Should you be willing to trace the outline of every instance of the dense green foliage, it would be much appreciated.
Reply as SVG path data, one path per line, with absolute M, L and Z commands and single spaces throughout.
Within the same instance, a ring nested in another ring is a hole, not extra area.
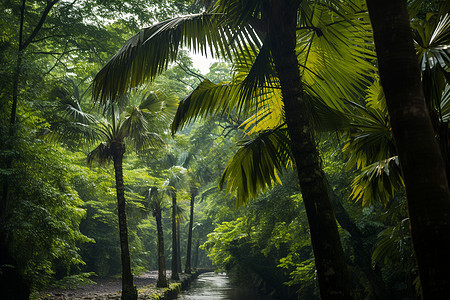
M 139 41 L 138 29 L 175 16 L 174 31 L 186 23 L 207 20 L 178 16 L 201 11 L 201 5 L 192 1 L 111 1 L 24 1 L 23 19 L 21 2 L 5 1 L 1 3 L 0 72 L 0 98 L 1 254 L 9 253 L 1 263 L 4 274 L 11 268 L 17 271 L 34 293 L 53 286 L 70 287 L 89 282 L 97 276 L 116 276 L 121 274 L 121 253 L 117 212 L 116 183 L 109 145 L 117 141 L 124 142 L 123 176 L 132 272 L 136 274 L 158 269 L 157 206 L 162 216 L 165 262 L 168 267 L 173 257 L 172 239 L 174 219 L 178 228 L 178 258 L 183 266 L 186 259 L 191 191 L 196 190 L 192 238 L 191 268 L 207 267 L 226 272 L 238 283 L 254 285 L 262 291 L 284 299 L 319 299 L 316 269 L 305 207 L 296 174 L 275 70 L 259 64 L 263 59 L 270 60 L 258 42 L 226 53 L 226 43 L 216 45 L 216 56 L 230 58 L 233 62 L 213 62 L 208 74 L 201 74 L 184 49 L 163 49 L 171 62 L 126 83 L 114 95 L 130 92 L 114 104 L 97 89 L 99 103 L 91 100 L 93 81 L 98 72 L 131 36 Z M 313 16 L 315 23 L 299 34 L 298 52 L 313 126 L 316 131 L 322 169 L 329 183 L 339 232 L 352 279 L 354 298 L 359 299 L 418 299 L 421 285 L 412 247 L 403 181 L 382 88 L 377 77 L 373 44 L 366 16 L 360 12 L 325 13 L 326 6 L 309 11 L 306 7 L 302 13 Z M 450 90 L 448 85 L 450 20 L 442 2 L 424 3 L 411 1 L 411 22 L 422 72 L 427 103 L 447 165 L 449 153 L 447 142 Z M 249 28 L 238 40 L 243 43 L 253 38 Z M 158 148 L 146 138 L 158 132 Z M 338 49 L 348 49 L 348 41 L 354 41 L 350 50 L 340 57 Z M 339 82 L 339 77 L 347 80 L 339 87 L 330 86 L 329 82 Z M 324 33 L 333 35 L 336 41 L 320 39 Z M 102 161 L 102 165 L 90 164 L 94 156 Z M 177 101 L 181 101 L 180 109 L 173 122 Z M 157 199 L 150 195 L 152 189 L 159 192 Z M 141 133 L 128 141 L 132 131 Z M 142 78 L 155 79 L 141 85 Z M 186 44 L 198 42 L 193 36 Z M 312 52 L 302 52 L 308 44 Z M 321 54 L 331 53 L 326 61 Z M 209 44 L 219 37 L 212 35 Z M 176 196 L 176 207 L 171 206 Z

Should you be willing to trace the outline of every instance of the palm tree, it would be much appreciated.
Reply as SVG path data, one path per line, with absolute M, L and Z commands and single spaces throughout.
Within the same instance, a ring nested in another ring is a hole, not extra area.
M 155 187 L 150 187 L 146 193 L 146 197 L 156 221 L 157 226 L 158 246 L 158 274 L 157 287 L 167 287 L 168 283 L 166 275 L 166 271 L 164 249 L 164 238 L 162 226 L 162 205 L 164 200 L 163 194 Z
M 88 154 L 88 164 L 95 162 L 103 163 L 112 158 L 114 165 L 116 184 L 117 200 L 117 204 L 119 223 L 119 232 L 121 253 L 122 273 L 122 295 L 121 299 L 125 300 L 132 299 L 137 299 L 137 290 L 133 283 L 133 276 L 131 270 L 126 213 L 126 203 L 124 190 L 123 171 L 122 164 L 125 151 L 125 141 L 130 140 L 134 149 L 138 151 L 151 148 L 160 147 L 164 142 L 157 134 L 150 132 L 149 115 L 146 115 L 150 113 L 147 109 L 150 102 L 144 97 L 140 106 L 134 105 L 124 114 L 120 114 L 118 103 L 112 103 L 109 105 L 111 122 L 104 121 L 99 124 L 100 128 L 100 132 L 104 139 L 103 142 Z
M 177 226 L 179 223 L 180 217 L 180 210 L 177 204 L 177 189 L 184 187 L 184 181 L 186 173 L 186 169 L 182 167 L 178 166 L 174 166 L 169 169 L 169 177 L 164 184 L 167 194 L 171 197 L 172 201 L 172 212 L 171 216 L 172 220 L 172 248 L 171 271 L 171 278 L 175 280 L 179 280 L 179 265 L 178 263 L 180 254 L 179 251 L 178 229 Z
M 126 142 L 136 151 L 158 148 L 164 144 L 159 135 L 150 131 L 151 128 L 160 129 L 160 122 L 167 122 L 167 116 L 171 114 L 171 110 L 174 100 L 160 93 L 143 93 L 142 96 L 134 98 L 124 97 L 120 103 L 104 103 L 105 114 L 110 120 L 105 119 L 99 120 L 94 116 L 83 112 L 77 100 L 69 97 L 61 106 L 65 116 L 60 120 L 56 120 L 52 125 L 53 135 L 60 139 L 92 142 L 103 140 L 97 147 L 88 154 L 87 162 L 91 165 L 95 162 L 102 164 L 112 159 L 114 163 L 117 197 L 122 270 L 122 299 L 137 299 L 137 292 L 133 282 L 129 252 L 124 187 L 122 164 Z M 126 100 L 131 102 L 129 105 Z M 121 108 L 124 112 L 120 113 Z
M 193 223 L 194 215 L 194 201 L 195 197 L 198 193 L 198 191 L 196 187 L 195 186 L 191 186 L 190 191 L 190 198 L 191 196 L 190 203 L 190 213 L 189 226 L 188 233 L 187 252 L 186 256 L 185 273 L 187 274 L 191 274 L 191 258 L 192 238 Z
M 308 217 L 322 299 L 351 299 L 350 282 L 325 178 L 321 170 L 310 120 L 310 110 L 303 89 L 312 90 L 310 85 L 303 86 L 303 79 L 315 77 L 317 83 L 315 96 L 322 96 L 326 87 L 329 92 L 325 101 L 339 99 L 335 90 L 327 82 L 342 82 L 342 89 L 348 94 L 356 94 L 363 85 L 359 76 L 343 76 L 339 66 L 346 67 L 348 72 L 360 75 L 369 73 L 363 69 L 371 64 L 364 64 L 365 40 L 361 39 L 345 40 L 338 35 L 345 29 L 358 28 L 355 24 L 358 20 L 364 20 L 364 16 L 355 17 L 360 8 L 353 2 L 347 6 L 338 1 L 330 6 L 336 14 L 325 22 L 320 22 L 319 15 L 327 15 L 326 1 L 313 1 L 319 4 L 313 7 L 310 1 L 284 0 L 246 1 L 213 1 L 208 10 L 203 14 L 177 18 L 160 23 L 145 29 L 129 40 L 100 72 L 96 77 L 94 85 L 94 97 L 101 99 L 117 99 L 130 87 L 146 79 L 152 79 L 174 59 L 181 43 L 203 53 L 208 45 L 217 54 L 222 54 L 237 60 L 250 52 L 256 53 L 249 73 L 244 82 L 243 88 L 234 89 L 229 95 L 240 93 L 235 107 L 220 104 L 205 105 L 197 111 L 186 103 L 183 111 L 196 116 L 206 116 L 214 110 L 223 112 L 244 111 L 254 106 L 254 90 L 269 86 L 277 86 L 284 112 L 285 121 L 290 138 L 290 146 L 297 169 L 299 180 Z M 334 61 L 341 60 L 339 64 L 326 64 L 334 69 L 326 78 L 309 71 L 305 63 L 298 61 L 297 53 L 304 53 L 308 58 L 315 57 L 316 61 L 325 62 L 333 55 L 310 51 L 311 41 L 319 41 L 324 50 L 332 51 L 337 46 L 329 42 L 342 42 L 346 50 L 335 54 Z M 360 52 L 350 57 L 346 64 L 342 58 L 350 47 L 344 44 L 361 43 Z M 343 18 L 336 23 L 335 16 Z M 304 43 L 297 43 L 302 36 Z M 337 25 L 347 24 L 347 28 Z
M 401 0 L 391 1 L 379 1 L 367 0 L 369 11 L 372 22 L 381 82 L 385 95 L 406 189 L 412 239 L 419 268 L 423 299 L 437 299 L 446 297 L 450 279 L 448 268 L 450 264 L 450 224 L 448 216 L 450 215 L 450 194 L 444 161 L 438 145 L 426 105 L 421 82 L 421 74 L 416 55 L 405 1 Z

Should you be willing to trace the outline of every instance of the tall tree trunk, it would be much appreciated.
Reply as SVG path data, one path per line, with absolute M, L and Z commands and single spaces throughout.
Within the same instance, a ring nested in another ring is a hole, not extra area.
M 334 192 L 328 183 L 329 190 L 332 197 L 332 203 L 336 218 L 341 227 L 349 233 L 351 237 L 351 243 L 354 249 L 354 259 L 356 264 L 364 274 L 367 280 L 369 293 L 369 299 L 373 300 L 382 299 L 386 300 L 390 299 L 386 290 L 382 275 L 378 268 L 372 268 L 372 262 L 371 253 L 364 240 L 368 237 L 364 236 L 360 229 L 351 218 L 347 211 L 343 206 L 340 199 L 338 197 Z
M 297 12 L 300 1 L 294 0 L 270 0 L 269 12 L 267 15 L 268 37 L 275 66 L 280 82 L 286 122 L 291 140 L 291 147 L 296 166 L 304 204 L 308 219 L 312 244 L 314 253 L 321 299 L 352 299 L 351 290 L 351 283 L 331 202 L 331 196 L 328 190 L 326 180 L 320 166 L 319 157 L 313 133 L 309 120 L 309 113 L 303 95 L 302 84 L 299 72 L 299 66 L 295 52 L 296 40 Z
M 185 273 L 190 274 L 191 274 L 191 258 L 192 238 L 193 219 L 194 217 L 194 201 L 196 194 L 195 192 L 191 191 L 190 215 L 190 218 L 188 232 L 188 236 L 187 249 L 186 256 Z
M 196 270 L 198 267 L 198 263 L 199 251 L 200 243 L 199 239 L 197 239 L 194 253 L 193 264 L 193 266 Z
M 176 192 L 172 190 L 172 249 L 171 270 L 171 278 L 175 280 L 179 280 L 178 268 L 177 263 L 178 256 L 177 235 L 176 214 L 176 207 L 177 203 L 176 196 Z
M 181 221 L 178 215 L 177 222 L 177 255 L 178 253 L 177 260 L 177 267 L 178 273 L 182 273 L 181 262 L 181 238 L 180 223 Z
M 447 299 L 450 285 L 450 195 L 444 162 L 439 149 L 425 103 L 422 89 L 420 69 L 414 47 L 405 0 L 367 0 L 368 7 L 373 29 L 380 76 L 387 104 L 406 189 L 408 210 L 413 245 L 418 264 L 421 283 L 423 299 Z
M 19 39 L 18 56 L 14 73 L 13 80 L 12 103 L 10 122 L 10 135 L 13 136 L 14 125 L 16 121 L 16 115 L 18 99 L 18 93 L 19 81 L 21 72 L 23 55 L 26 49 L 36 36 L 39 32 L 45 22 L 47 17 L 54 5 L 60 0 L 48 1 L 42 13 L 39 21 L 36 25 L 33 31 L 28 38 L 24 42 L 23 34 L 24 20 L 26 0 L 22 1 L 21 11 L 19 33 Z
M 122 275 L 122 300 L 137 300 L 137 290 L 133 283 L 133 276 L 131 270 L 131 266 L 129 249 L 126 213 L 126 204 L 124 192 L 124 187 L 122 165 L 123 156 L 125 151 L 124 145 L 118 141 L 112 141 L 111 146 L 113 153 L 114 164 L 116 184 L 117 200 L 119 227 L 119 232 L 121 253 Z
M 155 217 L 157 226 L 158 244 L 158 276 L 157 287 L 167 287 L 168 283 L 166 275 L 166 271 L 164 250 L 164 239 L 162 225 L 162 218 L 161 209 L 159 206 L 156 208 Z
M 2 179 L 2 196 L 0 204 L 0 289 L 3 296 L 8 299 L 21 300 L 28 299 L 30 294 L 30 283 L 23 275 L 18 268 L 18 265 L 14 257 L 14 254 L 10 252 L 8 245 L 8 235 L 4 227 L 7 223 L 8 213 L 9 191 L 10 189 L 8 176 L 4 175 Z M 21 71 L 23 54 L 24 50 L 23 43 L 23 33 L 25 10 L 26 0 L 22 0 L 20 12 L 19 35 L 19 42 L 16 65 L 14 70 L 13 77 L 12 104 L 11 109 L 9 129 L 9 138 L 13 138 L 15 131 L 16 113 L 17 109 L 19 80 Z M 12 158 L 8 157 L 5 163 L 5 169 L 11 169 L 13 164 Z

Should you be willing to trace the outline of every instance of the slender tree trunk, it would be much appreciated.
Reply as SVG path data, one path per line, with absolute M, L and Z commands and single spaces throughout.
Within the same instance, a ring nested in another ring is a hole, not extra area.
M 157 206 L 155 216 L 157 226 L 158 244 L 158 276 L 157 287 L 167 287 L 168 283 L 166 275 L 166 271 L 164 250 L 164 239 L 162 225 L 162 219 L 161 208 Z
M 372 267 L 372 262 L 371 253 L 364 241 L 367 237 L 363 235 L 360 229 L 351 218 L 339 199 L 332 189 L 330 185 L 328 184 L 329 191 L 332 196 L 332 200 L 333 208 L 335 212 L 336 218 L 341 227 L 349 233 L 351 237 L 351 243 L 354 249 L 354 259 L 356 264 L 365 275 L 368 283 L 369 299 L 377 300 L 380 299 L 386 300 L 390 299 L 385 287 L 380 270 Z
M 18 269 L 18 265 L 13 254 L 9 252 L 7 236 L 2 224 L 0 224 L 0 294 L 6 299 L 17 300 L 28 299 L 30 294 L 30 283 Z M 22 66 L 23 55 L 27 47 L 39 32 L 47 17 L 52 8 L 59 0 L 53 1 L 48 1 L 39 21 L 30 36 L 24 41 L 24 36 L 23 31 L 25 14 L 26 0 L 22 0 L 22 4 L 20 10 L 19 39 L 16 66 L 14 70 L 13 77 L 12 104 L 11 109 L 9 129 L 9 137 L 12 138 L 15 134 L 15 130 L 17 107 L 19 96 L 19 85 Z M 0 215 L 1 223 L 5 222 L 8 214 L 7 210 L 9 198 L 9 191 L 10 189 L 8 179 L 5 175 L 3 183 L 2 196 L 0 206 Z M 9 157 L 5 164 L 7 169 L 11 169 L 14 161 Z
M 4 227 L 6 225 L 8 216 L 9 188 L 9 178 L 4 174 L 2 185 L 2 196 L 0 206 L 0 288 L 2 295 L 6 298 L 11 299 L 24 300 L 29 298 L 30 292 L 30 284 L 19 270 L 18 265 L 14 257 L 14 254 L 9 251 L 7 233 Z M 19 44 L 16 65 L 13 75 L 12 103 L 9 128 L 9 138 L 13 138 L 15 131 L 16 114 L 18 98 L 18 88 L 22 63 L 23 51 L 23 32 L 25 8 L 26 0 L 22 0 L 19 30 Z M 13 164 L 12 158 L 8 157 L 5 163 L 5 169 L 11 169 Z
M 198 264 L 199 250 L 200 244 L 199 239 L 197 239 L 194 253 L 193 266 L 196 270 L 198 268 Z
M 180 222 L 180 218 L 177 218 L 177 254 L 178 254 L 177 259 L 177 267 L 178 273 L 182 273 L 181 262 L 181 239 Z
M 177 235 L 176 214 L 176 207 L 177 203 L 176 198 L 176 192 L 173 192 L 172 195 L 172 251 L 171 270 L 172 272 L 171 277 L 173 280 L 177 280 L 181 279 L 179 277 L 177 263 L 178 256 Z
M 423 299 L 444 299 L 448 298 L 450 283 L 450 196 L 444 162 L 439 149 L 425 103 L 422 89 L 420 69 L 414 47 L 405 0 L 367 0 L 368 7 L 373 29 L 380 76 L 387 104 L 406 189 L 407 201 L 411 232 L 414 249 L 418 264 L 421 283 Z
M 18 56 L 15 70 L 13 78 L 12 104 L 10 122 L 10 135 L 13 136 L 14 125 L 16 121 L 16 115 L 18 99 L 18 93 L 19 81 L 21 72 L 23 55 L 26 49 L 36 36 L 39 32 L 45 22 L 47 17 L 54 5 L 56 5 L 59 0 L 47 1 L 47 4 L 42 13 L 39 21 L 33 31 L 28 38 L 24 42 L 23 34 L 24 20 L 26 0 L 22 0 L 19 34 L 19 39 Z
M 122 275 L 122 300 L 137 300 L 137 290 L 133 283 L 133 276 L 131 270 L 131 266 L 129 249 L 126 213 L 126 203 L 124 191 L 124 187 L 122 165 L 123 155 L 125 151 L 124 145 L 121 142 L 113 141 L 111 146 L 113 153 L 114 164 L 116 184 L 117 200 L 119 227 L 119 232 L 121 253 Z
M 192 238 L 193 219 L 194 217 L 194 205 L 195 193 L 191 191 L 190 215 L 189 227 L 188 232 L 188 236 L 186 260 L 185 269 L 185 273 L 190 274 L 191 274 L 191 258 Z
M 308 219 L 312 244 L 314 253 L 321 299 L 352 299 L 351 290 L 351 283 L 347 268 L 346 262 L 339 235 L 326 180 L 320 166 L 319 157 L 312 129 L 309 120 L 309 113 L 304 99 L 297 58 L 295 51 L 296 41 L 297 12 L 300 1 L 292 0 L 270 0 L 269 14 L 267 14 L 268 28 L 268 37 L 273 58 L 280 83 L 285 114 L 285 118 L 291 140 L 291 148 L 296 165 L 304 204 Z

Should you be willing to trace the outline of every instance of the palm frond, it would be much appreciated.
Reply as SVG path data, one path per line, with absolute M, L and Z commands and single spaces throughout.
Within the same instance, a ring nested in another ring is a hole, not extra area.
M 80 104 L 75 98 L 69 97 L 65 97 L 60 100 L 59 105 L 60 110 L 64 112 L 64 117 L 72 121 L 77 122 L 83 124 L 90 124 L 95 122 L 95 117 L 92 115 L 83 111 Z
M 144 132 L 137 135 L 133 133 L 132 143 L 133 141 L 133 147 L 135 151 L 140 152 L 147 150 L 161 149 L 165 144 L 164 140 L 158 134 L 150 132 Z
M 333 8 L 332 4 L 322 3 L 318 5 L 309 5 L 301 6 L 305 29 L 299 30 L 298 35 L 297 51 L 300 65 L 300 69 L 305 87 L 305 92 L 312 97 L 321 99 L 327 105 L 336 110 L 345 112 L 347 107 L 343 99 L 359 102 L 376 70 L 373 62 L 376 56 L 374 50 L 368 16 L 365 10 L 365 5 L 359 1 L 350 1 L 341 3 L 339 11 Z
M 186 219 L 186 210 L 181 206 L 177 203 L 176 207 L 175 208 L 175 218 L 177 223 L 178 223 Z
M 236 74 L 232 81 L 241 84 L 240 99 L 238 105 L 238 109 L 244 107 L 248 108 L 252 107 L 254 111 L 258 110 L 260 105 L 264 105 L 264 101 L 270 97 L 274 89 L 279 89 L 279 84 L 275 69 L 274 68 L 268 43 L 265 42 L 257 53 L 251 49 L 239 55 L 235 60 L 234 67 Z
M 258 17 L 260 15 L 262 8 L 262 1 L 258 0 L 237 0 L 233 1 L 216 1 L 215 6 L 210 9 L 216 12 L 226 14 L 232 25 L 237 26 L 247 22 L 251 19 Z
M 212 55 L 221 55 L 230 58 L 237 50 L 229 44 L 233 42 L 244 43 L 254 38 L 253 29 L 249 26 L 243 26 L 232 28 L 225 23 L 224 15 L 219 13 L 203 13 L 179 17 L 167 20 L 144 29 L 130 39 L 110 60 L 94 79 L 93 94 L 95 99 L 101 102 L 105 102 L 109 99 L 116 100 L 126 93 L 128 89 L 139 85 L 146 80 L 152 80 L 160 73 L 167 68 L 168 64 L 176 60 L 178 50 L 184 45 L 196 53 L 207 54 L 209 48 Z
M 447 10 L 442 13 L 429 14 L 425 20 L 417 18 L 412 22 L 413 34 L 415 46 L 422 72 L 422 82 L 424 94 L 429 112 L 438 111 L 442 118 L 442 112 L 440 111 L 443 93 L 447 86 L 450 78 L 449 72 L 450 64 L 450 14 Z M 447 8 L 450 5 L 446 4 Z
M 355 167 L 359 169 L 367 166 L 375 162 L 384 160 L 396 155 L 396 152 L 391 131 L 384 98 L 384 94 L 381 87 L 377 81 L 368 90 L 368 95 L 366 99 L 367 107 L 362 106 L 355 103 L 349 102 L 349 107 L 354 111 L 347 114 L 352 120 L 345 130 L 349 139 L 342 151 L 348 155 L 347 169 Z
M 136 136 L 139 136 L 140 133 L 149 131 L 148 123 L 142 111 L 136 106 L 131 106 L 125 114 L 122 122 L 120 122 L 119 134 L 117 135 L 121 138 Z
M 448 83 L 447 85 L 443 91 L 442 93 L 440 107 L 441 105 L 442 120 L 445 122 L 449 122 L 450 120 L 450 86 Z
M 75 141 L 79 146 L 80 142 L 89 144 L 97 141 L 99 137 L 98 132 L 94 127 L 87 125 L 83 123 L 67 121 L 68 120 L 60 120 L 62 121 L 52 122 L 51 126 L 51 130 L 45 133 L 46 137 L 53 141 L 65 141 L 70 143 Z
M 50 139 L 55 141 L 80 142 L 92 143 L 99 139 L 97 128 L 96 130 L 95 125 L 97 121 L 95 117 L 92 115 L 83 111 L 79 102 L 74 97 L 68 96 L 70 97 L 61 97 L 57 105 L 57 120 L 51 121 L 51 127 L 47 135 Z M 62 116 L 59 116 L 59 112 L 62 112 Z
M 91 167 L 94 163 L 98 163 L 99 165 L 103 165 L 107 163 L 111 160 L 112 156 L 112 152 L 111 149 L 110 144 L 106 142 L 101 142 L 95 149 L 88 153 L 87 160 L 87 164 Z
M 164 200 L 164 193 L 161 192 L 158 188 L 153 186 L 144 191 L 143 195 L 145 198 L 145 203 L 144 205 L 152 210 L 152 211 L 154 215 L 157 210 L 161 210 L 163 206 Z
M 279 126 L 284 123 L 284 108 L 281 96 L 281 89 L 267 89 L 267 93 L 264 98 L 260 97 L 257 105 L 257 109 L 256 113 L 251 116 L 242 123 L 241 126 L 248 135 L 252 135 L 265 130 L 273 129 Z
M 169 175 L 167 180 L 165 181 L 164 186 L 169 190 L 175 190 L 175 193 L 178 188 L 183 188 L 186 186 L 187 180 L 187 169 L 183 167 L 179 166 L 172 166 L 168 171 Z
M 240 85 L 236 84 L 225 83 L 215 84 L 206 79 L 184 99 L 179 104 L 178 109 L 174 118 L 171 128 L 172 133 L 174 133 L 188 124 L 198 118 L 205 118 L 212 115 L 218 115 L 231 114 L 240 98 L 239 97 Z
M 284 123 L 284 109 L 281 94 L 281 90 L 274 88 L 276 89 L 266 89 L 267 91 L 264 98 L 260 97 L 258 103 L 257 112 L 246 120 L 241 125 L 247 134 L 251 135 L 267 129 L 272 129 L 277 127 Z M 312 127 L 317 131 L 336 131 L 348 127 L 351 120 L 346 114 L 329 106 L 321 99 L 312 97 L 306 93 L 304 96 L 310 115 L 309 115 Z
M 144 115 L 148 123 L 150 130 L 159 133 L 166 132 L 170 125 L 172 121 L 178 107 L 178 100 L 172 95 L 164 92 L 156 91 L 151 91 L 144 94 L 140 103 L 139 108 Z
M 372 261 L 376 263 L 383 263 L 395 266 L 401 265 L 401 261 L 407 259 L 404 252 L 408 251 L 408 247 L 410 246 L 411 242 L 411 238 L 409 230 L 409 218 L 405 218 L 400 222 L 396 225 L 387 228 L 381 232 L 378 236 L 379 240 L 378 241 L 375 249 L 372 254 Z
M 222 176 L 219 186 L 223 188 L 226 183 L 226 191 L 232 196 L 236 196 L 236 207 L 240 206 L 250 199 L 256 198 L 258 194 L 266 190 L 272 186 L 274 182 L 281 183 L 278 173 L 282 173 L 287 167 L 292 167 L 290 147 L 290 141 L 285 128 L 280 128 L 273 130 L 268 130 L 263 132 L 255 138 L 242 142 L 239 149 L 229 162 Z
M 350 197 L 356 201 L 361 201 L 363 207 L 367 207 L 372 206 L 376 203 L 381 203 L 386 206 L 394 196 L 396 191 L 403 187 L 404 185 L 399 164 L 398 157 L 397 156 L 378 161 L 375 163 L 363 168 L 355 178 L 352 183 L 352 192 Z

